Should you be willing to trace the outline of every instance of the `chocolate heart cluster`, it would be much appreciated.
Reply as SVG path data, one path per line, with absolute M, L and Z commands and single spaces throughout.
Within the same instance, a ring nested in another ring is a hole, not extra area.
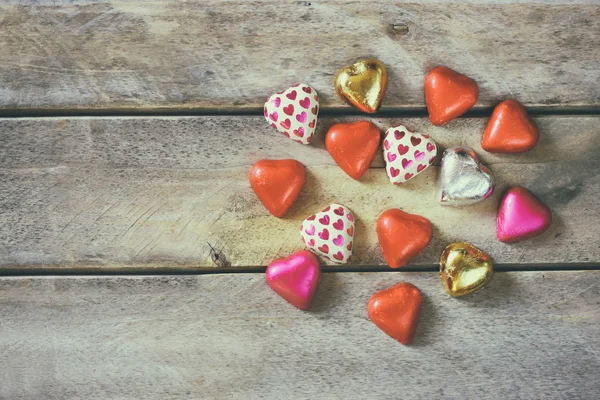
M 378 127 L 368 120 L 333 125 L 325 135 L 325 147 L 339 167 L 353 179 L 360 180 L 369 169 L 381 143 L 386 172 L 391 183 L 399 185 L 415 178 L 435 162 L 438 152 L 437 143 L 427 134 L 412 131 L 402 124 L 387 129 L 382 139 Z M 300 309 L 308 310 L 321 276 L 318 255 L 337 263 L 346 263 L 353 254 L 355 229 L 354 215 L 346 206 L 335 203 L 304 219 L 300 227 L 302 241 L 310 251 L 303 250 L 274 261 L 268 266 L 266 276 L 268 285 L 283 298 Z M 441 205 L 465 206 L 488 199 L 492 195 L 495 185 L 493 175 L 470 147 L 451 146 L 442 153 L 436 196 Z M 315 133 L 319 109 L 318 91 L 306 84 L 298 84 L 269 97 L 264 108 L 264 117 L 270 125 L 285 136 L 301 144 L 310 144 Z M 397 209 L 391 209 L 382 213 L 377 222 L 376 230 L 383 255 L 388 265 L 393 268 L 402 267 L 424 251 L 432 236 L 432 225 L 426 218 Z M 261 160 L 254 165 L 250 174 L 250 183 L 255 193 L 272 215 L 282 218 L 299 196 L 306 179 L 305 167 L 296 160 Z M 479 90 L 475 81 L 441 65 L 431 70 L 425 78 L 424 93 L 430 120 L 435 125 L 443 125 L 464 114 L 476 104 Z M 415 332 L 422 300 L 419 290 L 409 283 L 402 283 L 375 294 L 368 303 L 369 318 L 382 330 L 402 343 L 410 343 Z M 529 151 L 539 141 L 539 132 L 522 105 L 514 100 L 506 100 L 496 107 L 483 133 L 481 144 L 484 151 L 510 153 Z M 496 230 L 499 241 L 510 243 L 537 236 L 546 230 L 551 222 L 551 211 L 524 188 L 514 187 L 504 195 L 498 213 Z M 452 296 L 462 296 L 480 290 L 493 276 L 493 261 L 487 254 L 467 243 L 450 244 L 441 255 L 440 276 L 444 288 Z M 346 102 L 364 112 L 374 113 L 380 108 L 387 89 L 387 70 L 381 61 L 371 58 L 341 69 L 335 77 L 335 90 Z

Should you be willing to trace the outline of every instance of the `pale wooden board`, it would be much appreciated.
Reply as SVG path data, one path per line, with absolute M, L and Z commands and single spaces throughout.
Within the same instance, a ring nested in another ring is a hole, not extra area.
M 293 143 L 252 118 L 205 117 L 197 118 L 71 119 L 3 120 L 0 124 L 0 187 L 0 266 L 22 268 L 41 266 L 92 268 L 212 267 L 207 241 L 223 250 L 235 267 L 261 266 L 302 247 L 298 228 L 302 219 L 335 201 L 349 206 L 357 218 L 355 249 L 350 266 L 385 265 L 378 245 L 374 226 L 380 213 L 394 206 L 429 218 L 434 226 L 434 238 L 424 253 L 411 264 L 418 266 L 436 264 L 443 248 L 452 241 L 467 240 L 489 252 L 499 262 L 532 267 L 546 263 L 593 263 L 600 259 L 596 224 L 600 212 L 597 206 L 600 189 L 598 145 L 594 140 L 598 117 L 544 117 L 535 119 L 542 129 L 542 143 L 528 156 L 495 156 L 481 153 L 498 179 L 497 191 L 491 199 L 472 207 L 448 208 L 437 205 L 434 194 L 438 167 L 431 167 L 420 176 L 402 187 L 392 186 L 383 168 L 374 168 L 359 182 L 351 180 L 334 164 L 321 145 L 303 146 Z M 292 156 L 309 165 L 307 182 L 299 199 L 284 219 L 272 218 L 252 191 L 247 178 L 249 165 L 261 158 L 283 156 Z M 553 210 L 554 222 L 550 230 L 538 238 L 514 245 L 501 244 L 495 237 L 496 210 L 501 193 L 511 185 L 525 185 Z M 453 128 L 427 129 L 442 148 L 455 142 L 477 147 L 485 119 L 462 120 Z M 424 119 L 404 119 L 404 123 L 417 129 L 431 127 Z M 401 121 L 379 119 L 380 126 L 389 126 Z M 231 146 L 218 146 L 231 137 Z M 323 128 L 336 121 L 323 120 Z
M 436 273 L 348 273 L 324 274 L 311 312 L 302 312 L 287 304 L 267 287 L 262 274 L 246 274 L 167 277 L 51 278 L 0 278 L 0 380 L 0 399 L 193 399 L 373 399 L 377 398 L 512 399 L 597 399 L 600 395 L 600 272 L 535 272 L 497 273 L 485 290 L 460 300 L 447 297 Z M 403 346 L 388 337 L 367 319 L 366 305 L 372 293 L 405 280 L 418 286 L 425 297 L 414 345 Z
M 377 56 L 389 67 L 390 82 L 384 108 L 424 107 L 422 86 L 426 72 L 434 66 L 444 64 L 478 80 L 481 90 L 478 106 L 487 107 L 509 96 L 532 106 L 597 106 L 600 99 L 597 83 L 600 79 L 600 9 L 597 4 L 500 4 L 491 1 L 459 2 L 423 1 L 407 4 L 382 0 L 365 2 L 345 1 L 148 1 L 43 1 L 6 1 L 0 9 L 0 109 L 62 109 L 251 108 L 260 107 L 269 94 L 301 81 L 311 84 L 320 92 L 324 108 L 346 107 L 335 94 L 332 83 L 335 71 L 363 57 Z
M 315 138 L 309 147 L 294 143 L 270 127 L 263 117 L 234 116 L 200 117 L 154 117 L 44 118 L 0 119 L 0 168 L 39 168 L 87 165 L 100 167 L 135 168 L 173 168 L 209 170 L 250 166 L 261 158 L 294 158 L 308 166 L 336 165 L 324 147 L 324 135 L 333 124 L 360 121 L 361 117 L 319 118 Z M 465 145 L 473 148 L 487 165 L 503 163 L 521 164 L 560 161 L 600 159 L 600 143 L 597 139 L 600 123 L 600 116 L 545 116 L 533 118 L 541 133 L 540 141 L 532 151 L 520 154 L 505 155 L 484 152 L 480 145 L 481 136 L 487 123 L 487 118 L 457 119 L 442 127 L 434 127 L 427 118 L 366 118 L 378 126 L 383 134 L 390 127 L 403 124 L 414 131 L 430 134 L 441 148 L 453 145 Z M 385 164 L 379 152 L 371 167 L 381 167 Z

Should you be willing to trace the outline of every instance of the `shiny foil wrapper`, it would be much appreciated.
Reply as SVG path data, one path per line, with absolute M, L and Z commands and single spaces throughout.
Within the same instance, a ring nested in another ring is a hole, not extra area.
M 440 277 L 443 285 L 447 293 L 453 297 L 457 297 L 473 293 L 479 290 L 490 281 L 493 275 L 493 262 L 490 256 L 479 249 L 468 243 L 462 242 L 457 242 L 446 247 L 441 256 L 440 263 Z
M 445 150 L 442 157 L 440 172 L 440 176 L 438 180 L 437 193 L 438 201 L 443 205 L 447 205 L 460 206 L 473 204 L 488 198 L 492 195 L 495 185 L 493 177 L 488 168 L 481 163 L 473 150 L 467 147 L 455 146 Z
M 385 66 L 382 62 L 375 58 L 368 58 L 370 59 L 361 60 L 350 66 L 343 68 L 337 72 L 334 83 L 337 93 L 349 104 L 367 113 L 375 113 L 381 105 L 386 92 L 387 84 L 387 71 Z
M 320 263 L 317 257 L 312 253 L 306 250 L 302 250 L 292 254 L 287 257 L 275 260 L 268 265 L 266 272 L 266 280 L 268 285 L 279 295 L 291 304 L 296 307 L 303 310 L 308 310 L 313 299 L 319 283 L 321 275 Z

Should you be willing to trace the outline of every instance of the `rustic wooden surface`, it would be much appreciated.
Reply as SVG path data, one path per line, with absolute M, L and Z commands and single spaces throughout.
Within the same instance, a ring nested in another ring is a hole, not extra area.
M 475 206 L 456 208 L 438 206 L 435 197 L 435 182 L 439 167 L 431 167 L 418 178 L 399 188 L 390 184 L 383 168 L 372 168 L 360 183 L 349 178 L 335 165 L 323 147 L 323 136 L 328 126 L 341 120 L 323 118 L 315 146 L 300 146 L 272 130 L 260 117 L 220 117 L 185 118 L 27 119 L 0 120 L 0 180 L 5 188 L 0 196 L 0 266 L 22 268 L 48 266 L 75 268 L 152 268 L 154 262 L 166 267 L 189 268 L 213 267 L 207 242 L 223 250 L 234 267 L 258 267 L 302 247 L 298 227 L 303 219 L 334 201 L 347 205 L 357 216 L 356 245 L 350 266 L 385 266 L 375 232 L 375 223 L 380 213 L 393 206 L 428 217 L 434 225 L 434 238 L 424 253 L 410 264 L 417 266 L 435 265 L 444 247 L 453 241 L 467 240 L 488 251 L 498 263 L 535 267 L 546 263 L 578 263 L 597 262 L 600 256 L 594 224 L 600 217 L 597 201 L 600 195 L 600 148 L 595 136 L 599 117 L 536 117 L 543 134 L 540 144 L 529 154 L 501 156 L 481 152 L 479 142 L 486 119 L 463 119 L 442 128 L 432 128 L 425 118 L 375 119 L 382 129 L 402 122 L 415 129 L 429 132 L 442 148 L 454 144 L 472 145 L 490 166 L 497 179 L 497 190 L 492 198 Z M 261 158 L 294 157 L 309 166 L 307 183 L 300 197 L 284 219 L 276 219 L 269 214 L 251 190 L 247 177 L 250 165 Z M 504 245 L 495 238 L 496 211 L 501 193 L 513 184 L 526 186 L 553 210 L 554 224 L 544 235 L 519 244 Z M 381 166 L 384 161 L 379 157 L 374 165 Z
M 374 398 L 515 399 L 600 399 L 600 271 L 541 271 L 540 267 L 597 269 L 599 264 L 600 130 L 600 3 L 596 0 L 538 0 L 521 4 L 483 0 L 390 2 L 384 1 L 245 1 L 11 0 L 0 3 L 0 116 L 69 116 L 65 118 L 0 119 L 0 274 L 22 275 L 0 278 L 0 399 L 356 399 Z M 429 218 L 435 227 L 432 243 L 409 267 L 421 270 L 434 267 L 444 246 L 457 239 L 470 241 L 516 272 L 497 273 L 485 290 L 460 300 L 447 297 L 435 272 L 325 273 L 311 312 L 299 312 L 266 287 L 263 273 L 182 276 L 38 277 L 25 274 L 104 272 L 168 273 L 212 268 L 207 241 L 223 251 L 238 271 L 251 271 L 302 247 L 297 229 L 301 220 L 334 200 L 350 206 L 357 219 L 356 249 L 348 270 L 385 269 L 374 228 L 379 213 L 394 206 Z M 390 82 L 382 116 L 371 119 L 382 129 L 401 123 L 432 135 L 442 149 L 453 144 L 471 145 L 499 180 L 496 194 L 484 203 L 462 209 L 438 207 L 433 196 L 437 165 L 401 188 L 389 184 L 379 155 L 361 183 L 351 180 L 335 165 L 324 148 L 323 135 L 331 124 L 357 120 L 334 93 L 332 81 L 336 69 L 373 55 L 389 66 Z M 458 119 L 443 127 L 433 127 L 426 118 L 396 118 L 402 115 L 424 115 L 423 82 L 427 70 L 442 63 L 477 80 L 481 89 L 475 115 L 489 115 L 490 107 L 507 97 L 519 100 L 535 112 L 542 139 L 533 151 L 515 156 L 484 153 L 478 144 L 487 118 Z M 259 114 L 266 96 L 302 80 L 319 90 L 323 114 L 312 146 L 299 146 L 271 130 Z M 372 293 L 403 280 L 416 284 L 424 294 L 423 311 L 414 346 L 401 346 L 377 329 L 367 318 L 366 304 Z M 271 217 L 251 191 L 247 178 L 250 165 L 261 158 L 296 158 L 308 167 L 307 186 L 284 220 Z M 499 197 L 507 187 L 519 184 L 529 188 L 554 211 L 549 232 L 523 243 L 506 245 L 496 241 L 494 226 Z M 164 117 L 180 113 L 196 117 Z
M 392 398 L 497 399 L 597 399 L 600 395 L 600 271 L 579 272 L 529 272 L 497 273 L 485 290 L 464 299 L 453 299 L 446 295 L 436 273 L 325 273 L 311 312 L 297 310 L 279 298 L 266 285 L 263 274 L 208 275 L 171 277 L 53 278 L 0 278 L 0 379 L 0 399 L 197 399 L 339 399 Z M 424 305 L 414 344 L 406 347 L 389 338 L 367 319 L 366 304 L 373 292 L 405 280 L 418 286 L 424 295 Z
M 600 9 L 595 1 L 575 5 L 543 0 L 549 4 L 496 4 L 486 1 L 461 1 L 451 4 L 439 1 L 419 1 L 404 4 L 382 0 L 365 2 L 347 1 L 153 1 L 140 2 L 120 1 L 61 0 L 49 2 L 21 0 L 5 2 L 0 9 L 0 108 L 7 110 L 42 109 L 186 109 L 259 108 L 269 94 L 303 80 L 319 90 L 325 108 L 347 108 L 333 92 L 333 76 L 336 70 L 361 58 L 371 56 L 379 57 L 389 67 L 390 83 L 383 109 L 424 107 L 422 86 L 427 70 L 441 63 L 469 75 L 479 83 L 481 90 L 478 106 L 488 107 L 508 97 L 517 99 L 530 106 L 597 107 L 600 100 L 597 84 L 600 79 L 600 70 L 597 66 L 600 49 Z
M 324 138 L 328 129 L 336 123 L 351 122 L 366 118 L 376 124 L 383 134 L 388 127 L 404 124 L 415 131 L 430 134 L 441 148 L 457 145 L 471 146 L 486 165 L 546 163 L 557 161 L 581 161 L 600 160 L 600 143 L 597 139 L 600 123 L 600 116 L 543 116 L 533 118 L 541 133 L 540 141 L 532 151 L 519 154 L 486 153 L 480 146 L 481 136 L 488 121 L 486 117 L 457 119 L 442 127 L 433 126 L 427 118 L 402 117 L 384 118 L 375 115 L 362 117 L 322 117 L 318 119 L 316 135 L 311 145 L 306 146 L 291 142 L 268 125 L 263 116 L 146 117 L 62 118 L 40 118 L 0 119 L 0 168 L 46 168 L 67 166 L 71 167 L 89 165 L 101 168 L 172 168 L 202 170 L 216 170 L 239 167 L 249 167 L 261 158 L 293 158 L 310 167 L 336 164 L 325 149 Z M 371 167 L 381 167 L 385 164 L 379 152 Z

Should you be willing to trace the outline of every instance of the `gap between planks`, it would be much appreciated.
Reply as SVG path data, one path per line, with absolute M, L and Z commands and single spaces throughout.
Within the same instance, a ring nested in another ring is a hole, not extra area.
M 0 269 L 0 277 L 26 277 L 49 276 L 93 276 L 97 277 L 108 276 L 146 276 L 197 275 L 244 274 L 263 274 L 267 268 L 263 266 L 247 267 L 231 267 L 225 268 L 201 267 L 193 270 L 189 267 L 156 266 L 139 265 L 124 269 L 121 265 L 113 269 L 101 267 L 77 267 L 73 269 L 62 267 L 32 267 L 6 268 Z M 595 271 L 600 270 L 600 262 L 598 263 L 577 263 L 573 264 L 553 263 L 529 265 L 525 264 L 496 264 L 494 268 L 495 272 L 536 272 L 559 271 L 565 272 L 572 271 Z M 392 269 L 386 265 L 361 266 L 329 266 L 325 265 L 321 267 L 323 273 L 354 273 L 377 272 L 438 273 L 439 265 L 415 266 L 408 265 L 399 269 Z
M 92 108 L 70 109 L 0 109 L 0 118 L 76 118 L 81 117 L 85 118 L 94 117 L 116 118 L 141 117 L 183 117 L 188 116 L 192 117 L 205 116 L 263 116 L 263 108 L 223 108 L 217 109 L 174 107 L 172 108 L 120 108 L 114 109 Z M 349 107 L 344 109 L 323 107 L 319 112 L 319 117 L 351 117 L 362 116 L 366 118 L 427 117 L 428 113 L 426 107 L 414 108 L 383 108 L 375 114 L 367 114 Z M 600 106 L 579 106 L 556 107 L 528 107 L 527 111 L 532 116 L 559 116 L 563 115 L 580 116 L 600 115 Z M 475 107 L 458 118 L 485 118 L 490 117 L 494 109 L 493 107 Z

